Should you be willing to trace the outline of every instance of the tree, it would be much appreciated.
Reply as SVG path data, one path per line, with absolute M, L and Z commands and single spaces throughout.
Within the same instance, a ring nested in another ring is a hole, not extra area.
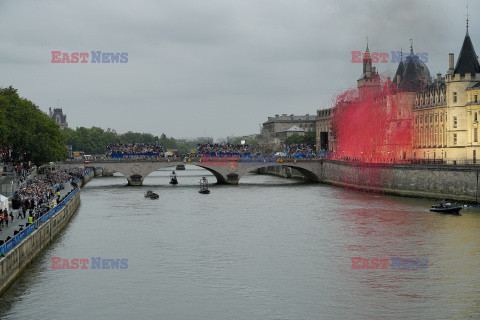
M 0 144 L 4 146 L 11 151 L 11 161 L 15 162 L 20 161 L 33 161 L 37 166 L 50 161 L 63 160 L 67 155 L 67 151 L 64 138 L 57 124 L 44 113 L 32 102 L 19 96 L 16 88 L 10 87 L 0 89 Z
M 314 131 L 310 131 L 306 133 L 305 138 L 305 143 L 310 146 L 313 147 L 316 145 L 316 132 Z
M 305 143 L 305 137 L 298 134 L 294 134 L 286 138 L 286 143 L 287 145 L 296 144 L 301 144 Z

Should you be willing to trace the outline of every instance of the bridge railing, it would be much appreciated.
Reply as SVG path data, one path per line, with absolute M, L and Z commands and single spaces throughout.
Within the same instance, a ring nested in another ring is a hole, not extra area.
M 286 163 L 307 162 L 323 160 L 320 158 L 290 158 L 270 156 L 265 156 L 259 157 L 254 156 L 246 158 L 238 157 L 220 157 L 212 156 L 214 157 L 190 158 L 185 161 L 182 159 L 168 158 L 170 159 L 160 158 L 108 158 L 92 160 L 88 163 L 86 163 L 82 160 L 74 160 L 72 159 L 66 160 L 62 163 L 70 164 L 90 166 L 96 165 L 102 163 L 119 163 L 148 162 L 177 163 L 181 162 L 187 164 L 192 163 L 233 162 L 248 162 L 279 163 L 288 162 Z

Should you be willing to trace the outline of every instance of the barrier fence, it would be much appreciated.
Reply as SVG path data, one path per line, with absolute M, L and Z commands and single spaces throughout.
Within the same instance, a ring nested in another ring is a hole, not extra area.
M 79 187 L 77 187 L 73 190 L 56 206 L 43 215 L 32 224 L 27 227 L 1 246 L 0 247 L 0 253 L 2 256 L 32 232 L 56 213 L 62 209 L 75 195 L 79 191 Z M 78 178 L 72 182 L 76 183 L 82 179 Z M 92 172 L 88 173 L 83 176 L 85 177 Z
M 77 188 L 73 190 L 56 206 L 43 215 L 32 224 L 31 224 L 8 241 L 0 247 L 0 254 L 3 255 L 32 232 L 51 217 L 53 215 L 62 209 L 67 203 L 79 190 L 78 186 Z

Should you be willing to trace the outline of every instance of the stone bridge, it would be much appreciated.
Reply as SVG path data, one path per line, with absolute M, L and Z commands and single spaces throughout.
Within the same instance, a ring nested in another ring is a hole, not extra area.
M 276 159 L 268 160 L 251 160 L 217 158 L 203 159 L 193 159 L 189 162 L 176 161 L 176 160 L 169 161 L 162 159 L 131 159 L 96 159 L 86 163 L 82 160 L 70 160 L 56 164 L 57 169 L 66 169 L 79 166 L 98 167 L 102 168 L 104 172 L 117 172 L 126 177 L 128 181 L 128 185 L 137 186 L 141 186 L 145 178 L 151 173 L 162 168 L 173 167 L 179 164 L 185 164 L 194 165 L 205 169 L 211 172 L 216 178 L 218 184 L 237 184 L 242 176 L 257 169 L 274 166 L 286 166 L 297 170 L 302 173 L 307 181 L 317 182 L 321 180 L 322 164 L 322 160 L 286 160 L 278 163 Z

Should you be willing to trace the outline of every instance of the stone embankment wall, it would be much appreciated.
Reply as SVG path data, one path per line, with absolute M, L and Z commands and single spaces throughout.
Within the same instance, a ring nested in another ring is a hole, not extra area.
M 434 165 L 410 164 L 373 164 L 357 163 L 329 160 L 318 160 L 317 165 L 303 168 L 312 172 L 317 177 L 319 182 L 349 188 L 349 189 L 411 197 L 420 197 L 475 202 L 479 202 L 479 176 L 480 166 Z M 300 171 L 286 167 L 278 166 L 258 169 L 256 173 L 274 175 L 289 178 L 305 178 Z M 302 165 L 301 161 L 296 165 Z
M 79 188 L 69 201 L 57 212 L 49 219 L 39 226 L 14 247 L 6 253 L 4 257 L 0 257 L 0 293 L 4 291 L 8 286 L 36 256 L 45 246 L 49 244 L 59 231 L 63 229 L 75 212 L 80 204 L 80 190 Z M 93 171 L 81 178 L 76 180 L 78 187 L 82 187 L 95 176 Z
M 474 166 L 434 165 L 414 165 L 362 164 L 348 163 L 337 161 L 327 161 L 323 162 L 321 171 L 319 175 L 321 182 L 353 189 L 412 197 L 421 197 L 478 202 L 478 180 L 480 167 Z

